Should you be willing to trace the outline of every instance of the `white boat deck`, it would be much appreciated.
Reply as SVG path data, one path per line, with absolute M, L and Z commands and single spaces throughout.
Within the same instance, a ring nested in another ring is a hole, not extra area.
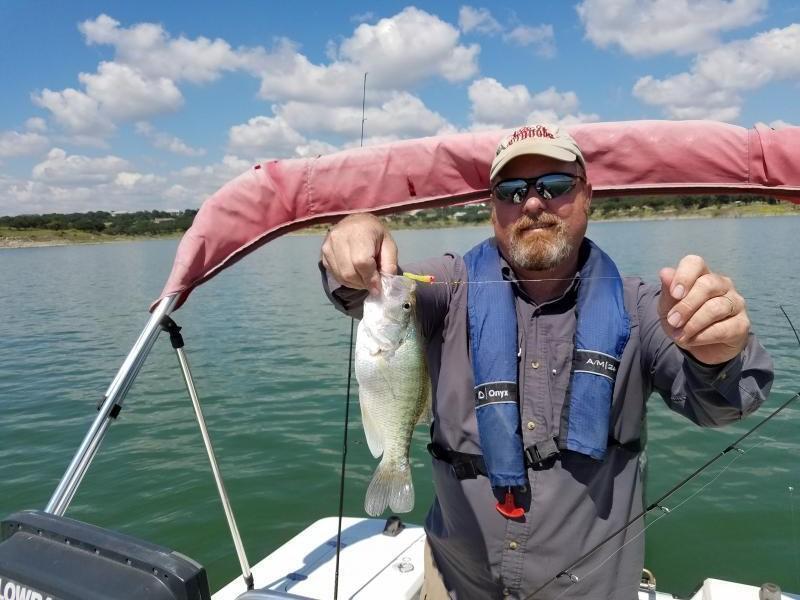
M 689 600 L 759 600 L 759 588 L 752 586 L 714 579 L 705 579 L 702 588 Z M 785 593 L 781 593 L 780 600 L 800 600 L 800 595 Z
M 344 599 L 367 600 L 416 600 L 423 581 L 425 532 L 422 527 L 408 524 L 396 537 L 382 535 L 385 523 L 382 519 L 346 518 L 342 521 L 342 537 L 343 547 L 340 557 L 338 597 Z M 256 590 L 268 590 L 289 593 L 316 600 L 329 600 L 333 598 L 335 568 L 337 517 L 328 517 L 316 522 L 251 568 Z M 702 586 L 689 600 L 759 600 L 759 588 L 715 579 L 706 579 Z M 241 575 L 213 595 L 211 600 L 235 600 L 247 590 Z M 638 600 L 677 600 L 675 596 L 664 592 L 639 590 Z M 800 595 L 783 593 L 779 600 L 800 600 Z
M 359 599 L 411 600 L 416 597 L 422 584 L 425 533 L 421 526 L 409 525 L 395 537 L 382 535 L 385 520 L 344 517 L 342 525 L 343 548 L 340 557 L 338 597 L 344 599 Z M 251 568 L 256 588 L 285 592 L 320 600 L 333 598 L 336 546 L 337 518 L 331 517 L 319 520 Z M 247 589 L 241 576 L 211 596 L 213 600 L 234 600 Z

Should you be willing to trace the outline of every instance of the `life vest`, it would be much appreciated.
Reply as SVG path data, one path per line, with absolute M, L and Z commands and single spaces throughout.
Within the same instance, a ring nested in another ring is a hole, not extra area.
M 464 256 L 469 276 L 468 301 L 469 340 L 475 387 L 475 407 L 481 448 L 491 485 L 500 489 L 527 485 L 527 473 L 521 432 L 518 389 L 519 350 L 514 292 L 510 284 L 480 282 L 502 282 L 500 256 L 495 239 L 491 238 L 477 245 Z M 630 334 L 630 321 L 624 306 L 622 279 L 613 260 L 589 240 L 585 238 L 581 252 L 583 262 L 579 274 L 576 311 L 577 320 L 568 396 L 563 407 L 558 444 L 559 448 L 579 452 L 600 461 L 605 457 L 609 432 L 611 401 L 619 362 Z

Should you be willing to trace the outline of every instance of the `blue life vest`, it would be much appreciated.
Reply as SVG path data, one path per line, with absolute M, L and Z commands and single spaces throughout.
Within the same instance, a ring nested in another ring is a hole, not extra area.
M 502 281 L 500 257 L 496 242 L 492 237 L 477 245 L 464 256 L 469 278 L 468 295 L 469 338 L 475 387 L 475 404 L 481 448 L 492 487 L 514 487 L 528 484 L 521 431 L 518 391 L 518 338 L 514 292 L 510 283 L 479 283 Z M 559 438 L 559 448 L 573 451 L 601 460 L 605 457 L 609 428 L 612 395 L 619 362 L 630 334 L 630 321 L 624 306 L 622 280 L 614 262 L 590 240 L 585 238 L 581 256 L 586 258 L 580 270 L 576 312 L 577 320 L 569 394 L 563 407 Z

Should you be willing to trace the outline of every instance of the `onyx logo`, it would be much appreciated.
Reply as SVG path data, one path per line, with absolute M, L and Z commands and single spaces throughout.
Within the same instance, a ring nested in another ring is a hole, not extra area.
M 489 393 L 489 397 L 492 398 L 508 398 L 509 396 L 509 391 L 507 390 L 491 390 L 490 388 Z
M 509 382 L 493 382 L 488 384 L 484 384 L 475 388 L 475 400 L 477 406 L 489 405 L 495 403 L 501 403 L 516 402 L 517 396 L 517 388 L 516 384 Z
M 477 393 L 478 400 L 483 400 L 487 398 L 495 399 L 499 399 L 506 398 L 510 397 L 508 390 L 498 390 L 490 389 L 486 392 L 480 389 Z

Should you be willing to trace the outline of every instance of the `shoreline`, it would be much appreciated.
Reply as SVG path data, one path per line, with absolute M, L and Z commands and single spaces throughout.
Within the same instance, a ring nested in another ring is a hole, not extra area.
M 56 247 L 83 245 L 99 245 L 130 242 L 166 240 L 171 239 L 180 239 L 184 233 L 178 233 L 173 235 L 155 236 L 108 236 L 104 238 L 100 236 L 95 236 L 87 238 L 75 237 L 68 238 L 56 236 L 48 237 L 40 234 L 34 237 L 27 237 L 23 235 L 8 236 L 6 231 L 0 231 L 0 250 L 9 249 Z
M 26 237 L 20 229 L 11 236 L 9 230 L 0 230 L 0 250 L 9 249 L 56 247 L 80 245 L 94 245 L 129 242 L 180 239 L 184 233 L 156 236 L 104 236 L 96 234 L 83 234 L 79 232 L 63 232 L 59 236 L 55 231 L 49 237 L 46 230 L 36 230 L 36 235 Z M 604 217 L 597 215 L 590 218 L 590 223 L 603 223 L 681 220 L 757 218 L 763 217 L 767 218 L 794 217 L 800 216 L 799 210 L 768 212 L 754 212 L 733 210 L 715 214 L 705 214 L 698 212 L 691 214 L 680 214 L 654 211 L 650 214 L 625 216 L 619 215 Z M 396 230 L 458 228 L 490 225 L 488 220 L 484 223 L 464 223 L 449 221 L 422 223 L 408 226 L 398 222 L 390 222 L 391 228 Z M 327 229 L 323 225 L 315 228 L 302 229 L 287 235 L 307 235 L 324 234 Z

